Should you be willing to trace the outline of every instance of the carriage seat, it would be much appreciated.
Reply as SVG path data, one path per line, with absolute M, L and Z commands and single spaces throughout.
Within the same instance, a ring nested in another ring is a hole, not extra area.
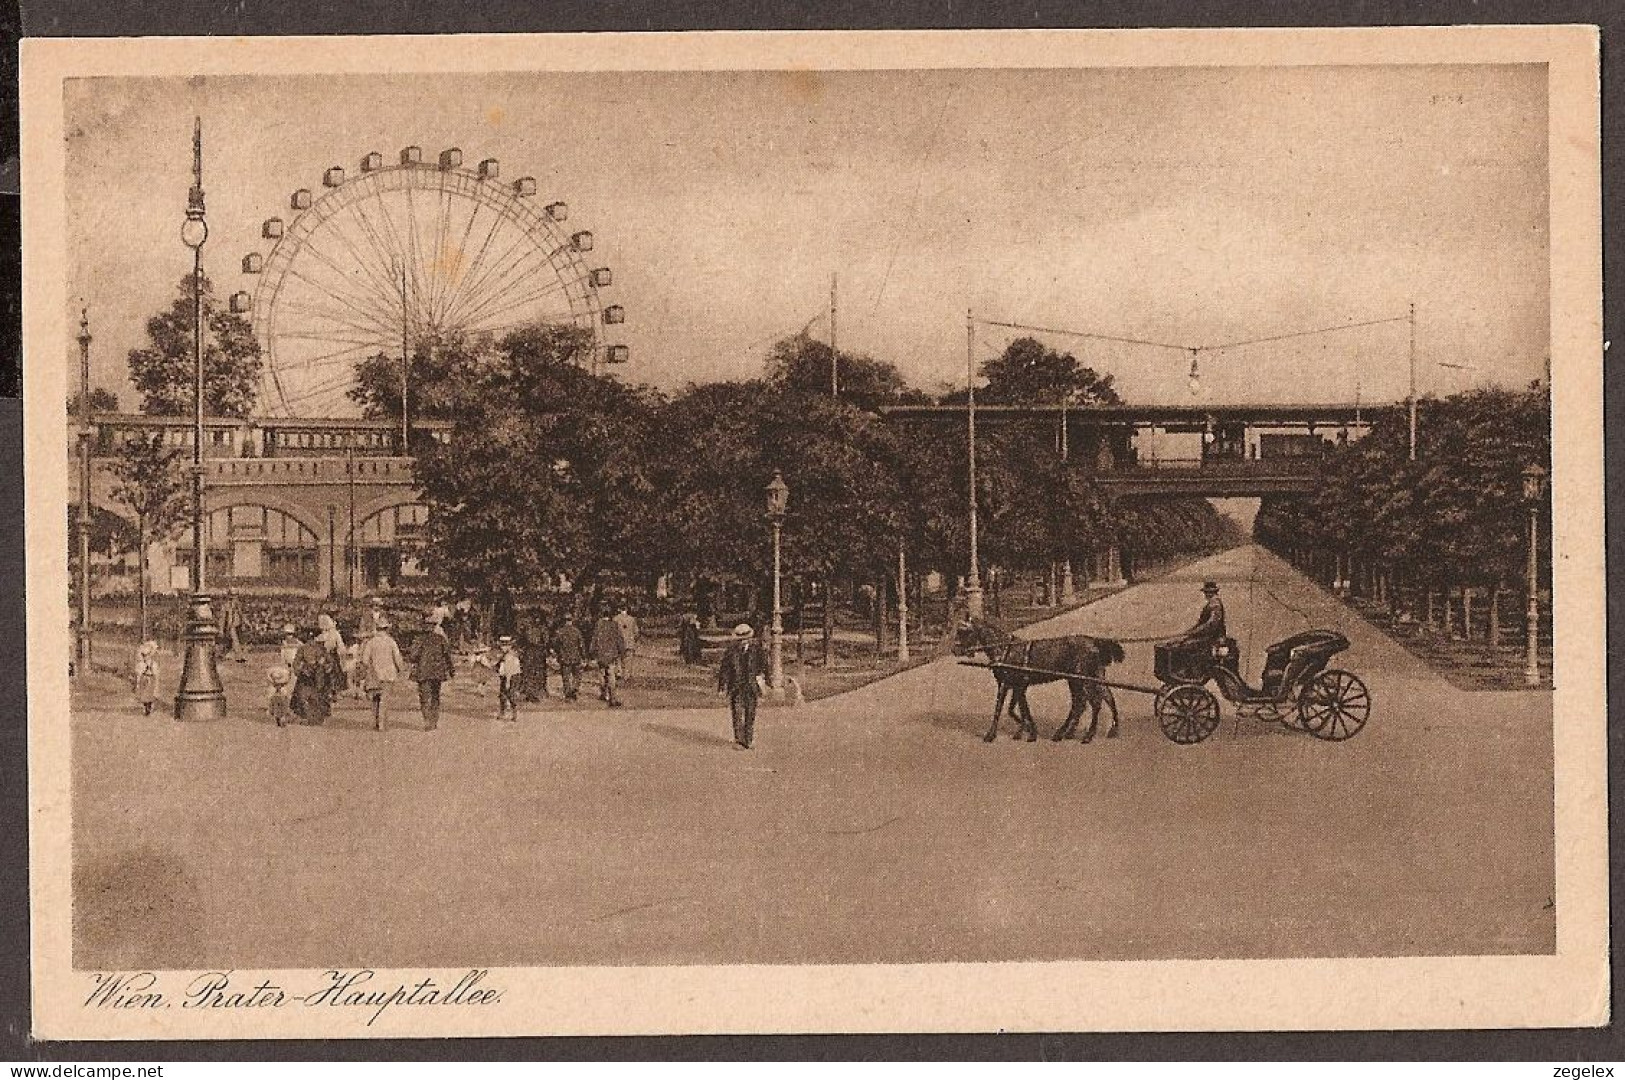
M 1300 633 L 1272 644 L 1266 649 L 1264 669 L 1261 676 L 1262 688 L 1265 692 L 1274 693 L 1285 683 L 1296 684 L 1322 671 L 1332 657 L 1350 647 L 1348 639 L 1340 633 L 1326 630 L 1312 630 Z

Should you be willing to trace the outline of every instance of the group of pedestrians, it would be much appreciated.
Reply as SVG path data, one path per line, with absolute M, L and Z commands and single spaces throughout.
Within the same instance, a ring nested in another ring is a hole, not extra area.
M 416 686 L 424 730 L 436 730 L 440 721 L 443 685 L 455 676 L 459 651 L 452 635 L 462 638 L 472 630 L 470 618 L 442 600 L 424 614 L 422 630 L 403 650 L 381 600 L 375 599 L 358 626 L 357 641 L 349 642 L 331 614 L 319 613 L 313 625 L 284 624 L 278 657 L 266 674 L 268 715 L 277 726 L 326 724 L 338 700 L 347 692 L 367 702 L 376 731 L 388 727 L 394 687 L 409 680 Z M 558 670 L 560 695 L 567 701 L 579 700 L 584 670 L 596 669 L 598 696 L 607 708 L 620 708 L 622 682 L 634 673 L 640 634 L 639 622 L 623 603 L 588 624 L 544 612 L 522 621 L 515 634 L 497 636 L 494 648 L 476 650 L 464 659 L 489 668 L 497 678 L 497 718 L 516 721 L 520 702 L 536 703 L 550 696 L 550 669 Z M 728 695 L 736 745 L 750 748 L 765 667 L 762 650 L 750 625 L 740 624 L 718 670 L 718 691 Z M 158 646 L 150 639 L 138 647 L 132 676 L 136 700 L 149 716 L 158 695 Z M 227 632 L 221 640 L 231 658 L 244 659 L 237 635 Z M 699 650 L 682 634 L 683 659 L 696 663 Z M 236 608 L 228 603 L 224 622 L 234 631 L 241 623 Z
M 335 701 L 347 690 L 366 696 L 376 730 L 383 731 L 389 722 L 389 703 L 394 685 L 410 679 L 416 686 L 424 730 L 436 730 L 440 721 L 443 685 L 455 676 L 459 651 L 456 639 L 468 633 L 469 624 L 452 605 L 438 603 L 424 615 L 422 631 L 405 651 L 399 646 L 382 603 L 375 600 L 360 626 L 360 641 L 350 645 L 330 615 L 321 614 L 315 626 L 302 631 L 286 625 L 280 663 L 268 672 L 270 716 L 280 726 L 290 723 L 320 725 L 330 718 Z M 497 676 L 497 719 L 516 721 L 519 701 L 535 702 L 549 696 L 549 661 L 558 666 L 561 696 L 573 702 L 579 698 L 583 669 L 590 664 L 598 669 L 599 697 L 610 707 L 621 708 L 620 683 L 630 669 L 638 634 L 638 622 L 622 604 L 614 614 L 598 618 L 585 638 L 575 622 L 565 617 L 528 621 L 519 636 L 500 635 L 493 648 L 476 649 L 465 659 L 488 668 Z
M 375 601 L 360 623 L 358 643 L 348 643 L 335 621 L 328 613 L 319 615 L 316 625 L 302 630 L 290 624 L 285 626 L 279 664 L 268 671 L 270 717 L 279 726 L 290 724 L 321 725 L 330 718 L 336 699 L 347 691 L 365 700 L 370 707 L 375 730 L 382 731 L 389 725 L 392 688 L 408 678 L 416 684 L 425 730 L 433 730 L 439 725 L 441 685 L 455 674 L 455 659 L 442 619 L 432 610 L 425 618 L 424 630 L 404 653 L 394 635 L 392 622 L 380 602 Z
M 578 701 L 584 669 L 590 665 L 598 670 L 599 698 L 611 707 L 621 707 L 620 684 L 631 673 L 637 649 L 639 623 L 624 604 L 618 606 L 614 615 L 601 615 L 584 635 L 581 626 L 566 616 L 551 618 L 545 613 L 523 622 L 509 667 L 513 669 L 516 695 L 532 704 L 551 696 L 549 684 L 550 666 L 556 666 L 559 676 L 559 692 L 565 701 Z M 512 643 L 512 639 L 499 639 L 499 649 L 505 640 Z

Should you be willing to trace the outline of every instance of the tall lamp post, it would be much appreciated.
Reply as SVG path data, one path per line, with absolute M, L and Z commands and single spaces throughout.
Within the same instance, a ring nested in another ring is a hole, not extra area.
M 88 309 L 83 309 L 78 340 L 80 348 L 81 374 L 80 381 L 78 451 L 79 457 L 79 507 L 78 530 L 79 580 L 79 620 L 74 673 L 81 676 L 88 672 L 91 662 L 91 580 L 89 535 L 92 515 L 90 491 L 91 479 L 90 450 L 89 350 L 92 339 L 88 324 Z
M 984 611 L 978 544 L 976 452 L 975 341 L 975 321 L 972 313 L 968 308 L 966 326 L 967 348 L 967 421 L 969 574 L 965 593 L 967 616 L 973 621 L 982 619 Z
M 202 180 L 201 119 L 194 126 L 193 153 L 194 183 L 190 190 L 180 238 L 194 254 L 193 290 L 194 324 L 194 407 L 192 481 L 192 524 L 193 544 L 192 593 L 188 621 L 184 635 L 186 648 L 183 671 L 173 713 L 177 720 L 222 720 L 226 714 L 226 700 L 216 665 L 215 646 L 219 634 L 206 591 L 206 559 L 204 502 L 204 425 L 203 421 L 204 363 L 202 293 L 202 249 L 208 237 Z
M 1527 605 L 1526 614 L 1526 661 L 1525 680 L 1528 687 L 1539 687 L 1542 681 L 1539 668 L 1538 647 L 1539 606 L 1538 527 L 1539 511 L 1544 499 L 1546 482 L 1546 470 L 1536 463 L 1523 469 L 1523 495 L 1529 513 L 1528 528 Z
M 781 532 L 788 506 L 790 490 L 779 470 L 775 470 L 773 477 L 766 487 L 767 513 L 772 525 L 773 545 L 773 573 L 772 618 L 770 636 L 770 686 L 776 695 L 783 693 L 781 575 Z

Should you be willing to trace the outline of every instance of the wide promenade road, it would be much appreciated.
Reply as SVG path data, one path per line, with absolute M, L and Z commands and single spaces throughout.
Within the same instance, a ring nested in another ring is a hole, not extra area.
M 355 716 L 339 727 L 275 729 L 257 717 L 184 726 L 134 711 L 75 713 L 72 723 L 77 968 L 867 962 L 1549 953 L 1554 948 L 1551 696 L 1544 692 L 1460 693 L 1261 549 L 1245 546 L 1077 610 L 1027 633 L 1080 631 L 1138 638 L 1183 628 L 1197 615 L 1203 578 L 1218 579 L 1252 679 L 1267 643 L 1312 625 L 1342 629 L 1354 644 L 1338 661 L 1366 678 L 1376 703 L 1370 724 L 1351 741 L 1333 745 L 1229 714 L 1215 737 L 1190 748 L 1166 742 L 1151 717 L 1151 698 L 1122 692 L 1123 736 L 1087 744 L 980 742 L 992 703 L 991 676 L 945 658 L 824 703 L 763 711 L 753 752 L 731 748 L 726 710 L 524 712 L 516 725 L 497 725 L 492 701 L 458 698 L 439 732 L 366 730 Z M 1046 738 L 1064 714 L 1065 689 L 1045 686 L 1031 696 Z M 1150 645 L 1134 644 L 1113 677 L 1149 682 Z

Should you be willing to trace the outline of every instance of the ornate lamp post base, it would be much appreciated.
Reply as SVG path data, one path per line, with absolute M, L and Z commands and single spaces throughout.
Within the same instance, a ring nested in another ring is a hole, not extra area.
M 186 647 L 182 676 L 174 707 L 176 721 L 204 721 L 225 719 L 227 713 L 225 696 L 216 665 L 215 645 L 220 634 L 211 610 L 211 597 L 194 593 L 184 636 Z
M 983 618 L 985 613 L 984 593 L 981 587 L 973 581 L 964 591 L 964 596 L 968 617 L 972 620 L 979 620 Z

